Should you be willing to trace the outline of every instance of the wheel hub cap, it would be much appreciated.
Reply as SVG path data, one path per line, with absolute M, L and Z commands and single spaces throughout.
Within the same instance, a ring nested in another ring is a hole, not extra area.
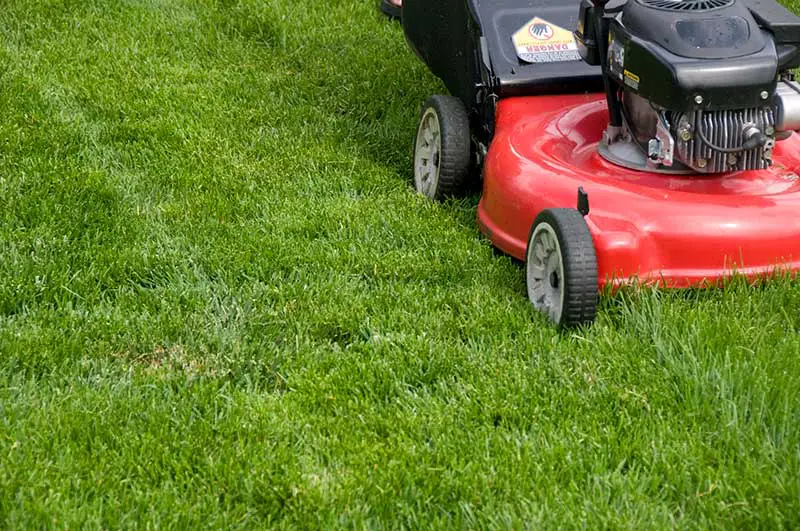
M 432 109 L 428 109 L 424 114 L 420 123 L 415 149 L 415 178 L 417 190 L 429 197 L 435 195 L 438 184 L 441 152 L 441 129 L 437 113 Z
M 563 278 L 564 278 L 563 261 L 560 246 L 554 230 L 549 225 L 543 224 L 537 228 L 531 241 L 527 259 L 527 269 L 529 297 L 535 308 L 545 313 L 555 322 L 559 322 L 562 314 L 564 301 Z

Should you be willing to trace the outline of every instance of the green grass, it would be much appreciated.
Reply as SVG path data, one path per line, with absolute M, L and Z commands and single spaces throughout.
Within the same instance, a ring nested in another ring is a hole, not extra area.
M 604 301 L 596 326 L 581 334 L 558 334 L 527 304 L 521 266 L 493 252 L 474 224 L 476 198 L 436 206 L 416 196 L 409 185 L 411 144 L 420 102 L 443 89 L 406 47 L 400 28 L 377 15 L 376 1 L 246 0 L 6 0 L 0 8 L 0 526 L 13 528 L 254 527 L 682 528 L 800 528 L 800 283 L 782 280 L 755 289 L 738 282 L 723 290 L 694 293 L 630 292 Z

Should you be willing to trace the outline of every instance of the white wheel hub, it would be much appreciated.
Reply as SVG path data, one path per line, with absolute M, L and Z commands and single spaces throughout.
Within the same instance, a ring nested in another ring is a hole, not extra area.
M 536 228 L 530 242 L 526 260 L 528 296 L 536 309 L 545 313 L 556 323 L 560 322 L 564 307 L 565 288 L 564 283 L 564 260 L 556 232 L 549 223 L 541 223 Z
M 415 186 L 418 191 L 429 198 L 434 198 L 438 187 L 440 170 L 441 152 L 441 127 L 437 113 L 434 108 L 428 108 L 421 118 L 415 146 L 414 165 Z

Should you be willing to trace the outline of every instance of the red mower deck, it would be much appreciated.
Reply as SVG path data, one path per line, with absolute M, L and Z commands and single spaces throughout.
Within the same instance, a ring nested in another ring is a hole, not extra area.
M 510 98 L 498 102 L 496 132 L 484 164 L 483 194 L 478 210 L 479 226 L 496 247 L 523 261 L 533 220 L 541 210 L 575 205 L 579 186 L 587 192 L 592 211 L 585 217 L 596 247 L 599 287 L 623 285 L 635 281 L 676 288 L 690 287 L 719 281 L 735 273 L 755 277 L 779 270 L 800 271 L 800 137 L 796 134 L 776 145 L 773 167 L 766 170 L 704 176 L 693 175 L 679 176 L 634 171 L 609 163 L 598 154 L 597 147 L 609 119 L 604 94 Z

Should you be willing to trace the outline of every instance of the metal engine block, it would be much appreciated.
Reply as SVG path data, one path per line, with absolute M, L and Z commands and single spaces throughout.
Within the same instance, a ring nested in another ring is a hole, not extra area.
M 609 128 L 600 147 L 601 153 L 611 161 L 627 167 L 665 173 L 695 173 L 704 174 L 767 169 L 772 165 L 773 151 L 777 142 L 787 137 L 800 128 L 800 84 L 792 80 L 784 80 L 779 83 L 773 103 L 753 108 L 730 110 L 679 112 L 656 107 L 653 103 L 632 92 L 624 93 L 624 128 Z
M 776 118 L 774 110 L 768 107 L 741 110 L 704 112 L 698 111 L 685 114 L 677 114 L 673 116 L 672 133 L 675 143 L 675 158 L 682 163 L 700 173 L 718 173 L 742 170 L 759 170 L 769 168 L 772 162 L 772 153 L 775 146 Z

